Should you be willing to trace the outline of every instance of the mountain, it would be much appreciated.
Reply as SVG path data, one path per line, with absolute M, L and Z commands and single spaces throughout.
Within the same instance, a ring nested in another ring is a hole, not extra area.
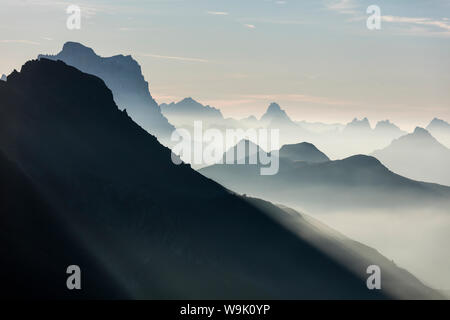
M 290 118 L 287 114 L 279 105 L 279 104 L 273 102 L 269 106 L 265 113 L 261 116 L 260 122 L 264 123 L 265 125 L 273 127 L 280 126 L 292 126 L 296 127 L 296 125 Z
M 0 280 L 4 289 L 0 294 L 1 298 L 14 299 L 26 297 L 36 299 L 47 297 L 54 297 L 60 299 L 77 298 L 90 299 L 126 297 L 126 292 L 122 291 L 116 280 L 105 270 L 99 267 L 88 246 L 79 241 L 69 226 L 61 218 L 61 212 L 56 212 L 45 200 L 31 180 L 22 171 L 19 167 L 8 159 L 1 151 L 0 153 L 0 251 L 2 270 L 0 274 Z M 66 268 L 75 263 L 87 272 L 83 275 L 82 291 L 72 292 L 64 288 L 66 281 Z
M 311 143 L 303 142 L 303 143 L 284 145 L 279 151 L 279 156 L 283 158 L 287 158 L 293 161 L 301 161 L 317 163 L 321 162 L 325 162 L 330 160 L 324 153 L 319 150 Z
M 390 145 L 383 149 L 376 151 L 372 154 L 393 171 L 397 173 L 416 180 L 438 183 L 450 186 L 450 173 L 448 169 L 450 161 L 450 150 L 437 141 L 427 130 L 417 127 L 414 132 L 401 137 L 393 141 Z
M 450 148 L 450 124 L 447 122 L 443 120 L 436 118 L 434 118 L 426 128 L 429 132 L 448 148 Z
M 3 81 L 7 81 L 7 78 L 5 74 L 2 74 L 1 79 L 0 80 Z
M 380 208 L 433 208 L 446 209 L 450 204 L 450 188 L 411 180 L 398 175 L 389 170 L 373 157 L 361 155 L 357 155 L 342 160 L 313 163 L 298 161 L 293 161 L 287 157 L 280 157 L 278 174 L 268 176 L 259 175 L 262 165 L 236 165 L 218 164 L 200 169 L 200 173 L 239 193 L 243 193 L 299 208 L 315 213 L 340 212 L 347 210 Z
M 9 161 L 0 160 L 2 179 L 2 204 L 8 198 L 7 210 L 1 210 L 2 227 L 6 225 L 10 232 L 0 232 L 2 265 L 10 252 L 15 255 L 7 270 L 17 267 L 20 273 L 8 273 L 9 277 L 21 282 L 20 297 L 38 296 L 42 298 L 78 297 L 76 292 L 69 293 L 56 274 L 65 272 L 66 264 L 80 264 L 84 288 L 99 287 L 100 297 L 109 297 L 113 293 L 100 294 L 117 283 L 119 298 L 226 299 L 262 298 L 283 299 L 318 298 L 327 299 L 442 298 L 439 294 L 425 286 L 413 276 L 370 248 L 358 244 L 359 252 L 346 240 L 325 233 L 299 214 L 275 206 L 262 200 L 239 197 L 185 165 L 176 165 L 171 162 L 171 152 L 138 125 L 115 104 L 112 93 L 101 79 L 73 68 L 60 61 L 41 60 L 27 62 L 19 72 L 15 71 L 8 77 L 8 82 L 0 82 L 0 149 Z M 383 268 L 383 286 L 381 291 L 367 290 L 365 267 L 375 263 Z M 2 295 L 14 289 L 8 281 L 2 284 Z M 44 283 L 54 290 L 48 292 L 33 285 Z M 43 266 L 26 265 L 27 261 L 40 261 Z M 41 245 L 49 245 L 49 253 L 37 249 Z M 277 222 L 291 220 L 290 229 Z M 87 264 L 91 256 L 95 259 L 93 265 Z M 19 189 L 8 185 L 19 182 Z M 55 276 L 40 279 L 41 274 Z M 321 248 L 332 248 L 332 254 Z M 97 279 L 97 267 L 102 271 Z M 37 281 L 25 281 L 35 276 Z M 3 177 L 12 174 L 4 183 Z
M 101 57 L 94 52 L 94 50 L 76 42 L 66 42 L 63 47 L 62 51 L 56 55 L 39 55 L 38 59 L 43 58 L 63 61 L 67 64 L 73 66 L 82 71 L 100 77 L 112 91 L 116 103 L 122 109 L 126 109 L 128 114 L 140 125 L 146 130 L 157 137 L 163 144 L 170 144 L 170 136 L 175 129 L 161 113 L 158 105 L 152 97 L 149 91 L 148 84 L 143 77 L 140 65 L 130 56 L 118 55 L 110 57 Z
M 374 133 L 379 136 L 382 137 L 386 137 L 391 140 L 399 137 L 405 134 L 406 134 L 406 132 L 402 130 L 397 126 L 393 123 L 388 120 L 383 120 L 385 121 L 378 121 L 374 129 Z
M 176 103 L 164 104 L 164 103 L 160 105 L 161 111 L 171 122 L 176 124 L 180 123 L 186 123 L 190 124 L 196 121 L 220 121 L 224 120 L 223 116 L 219 109 L 217 109 L 208 105 L 206 107 L 193 99 L 189 97 L 182 100 Z
M 371 131 L 371 127 L 368 119 L 366 118 L 359 120 L 355 117 L 353 120 L 346 125 L 343 131 L 345 134 L 356 133 L 366 133 Z

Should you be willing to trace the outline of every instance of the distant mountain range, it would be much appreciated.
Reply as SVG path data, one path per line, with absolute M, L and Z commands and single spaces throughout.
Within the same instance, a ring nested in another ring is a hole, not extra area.
M 324 229 L 295 211 L 280 208 L 262 200 L 239 197 L 185 165 L 175 166 L 170 159 L 171 152 L 133 121 L 126 112 L 118 109 L 111 92 L 102 80 L 63 63 L 42 59 L 25 63 L 20 72 L 14 71 L 5 82 L 0 82 L 0 140 L 1 232 L 0 251 L 2 255 L 2 297 L 11 292 L 20 297 L 60 298 L 95 297 L 198 299 L 231 298 L 235 299 L 282 298 L 288 299 L 313 298 L 329 299 L 442 298 L 437 292 L 426 287 L 409 273 L 371 249 Z M 82 293 L 70 292 L 65 288 L 65 267 L 69 264 L 79 264 L 84 276 Z M 382 291 L 369 291 L 366 286 L 366 267 L 372 264 L 379 265 L 383 271 Z M 331 162 L 313 164 L 321 167 Z
M 377 158 L 390 169 L 395 172 L 402 175 L 417 180 L 438 183 L 450 186 L 450 173 L 449 169 L 450 161 L 450 150 L 440 143 L 425 129 L 417 127 L 414 132 L 401 137 L 393 141 L 390 145 L 383 149 L 374 152 L 373 155 Z
M 219 164 L 200 169 L 199 172 L 212 179 L 237 192 L 259 197 L 314 212 L 322 213 L 346 210 L 376 208 L 446 208 L 450 205 L 450 188 L 416 181 L 405 178 L 390 171 L 376 159 L 370 156 L 358 155 L 336 161 L 327 161 L 327 157 L 313 146 L 306 148 L 301 144 L 282 147 L 280 151 L 279 171 L 276 175 L 268 176 L 260 176 L 260 164 L 254 165 L 241 165 Z M 317 161 L 307 161 L 312 159 Z
M 199 120 L 208 119 L 223 120 L 223 116 L 219 109 L 212 107 L 203 105 L 193 99 L 189 97 L 182 100 L 176 103 L 173 102 L 169 104 L 162 103 L 160 106 L 162 113 L 168 116 L 173 117 L 177 116 L 186 118 L 190 120 Z
M 101 78 L 112 92 L 116 103 L 122 109 L 126 109 L 128 114 L 140 125 L 146 130 L 157 137 L 163 144 L 169 144 L 170 136 L 175 129 L 161 113 L 158 105 L 152 97 L 149 91 L 148 83 L 144 78 L 139 64 L 130 56 L 118 55 L 104 58 L 96 54 L 94 50 L 76 42 L 66 42 L 61 52 L 55 55 L 46 55 L 42 54 L 37 57 L 55 60 L 60 60 L 84 72 L 95 75 Z

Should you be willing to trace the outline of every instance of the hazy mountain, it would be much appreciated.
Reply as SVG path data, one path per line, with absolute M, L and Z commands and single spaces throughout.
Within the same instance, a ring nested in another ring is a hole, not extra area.
M 79 43 L 71 42 L 65 43 L 61 52 L 56 55 L 39 55 L 39 58 L 45 58 L 55 60 L 61 60 L 68 64 L 84 72 L 95 75 L 101 78 L 111 90 L 115 101 L 120 109 L 126 109 L 128 114 L 141 126 L 150 133 L 156 135 L 164 144 L 169 144 L 170 136 L 175 129 L 161 113 L 159 107 L 149 92 L 148 83 L 143 77 L 140 65 L 130 56 L 118 55 L 110 57 L 101 57 L 96 54 L 93 49 L 87 47 Z
M 210 106 L 209 105 L 205 106 L 201 104 L 193 99 L 189 97 L 175 103 L 173 102 L 169 104 L 164 103 L 160 105 L 161 111 L 170 121 L 176 124 L 182 122 L 186 123 L 186 121 L 190 123 L 194 121 L 220 121 L 224 120 L 224 119 L 220 110 Z
M 356 118 L 353 119 L 353 120 L 346 125 L 343 132 L 347 134 L 356 133 L 366 133 L 371 131 L 371 127 L 368 119 L 364 118 L 360 120 Z
M 450 148 L 450 125 L 449 123 L 445 121 L 440 119 L 434 118 L 426 128 L 433 136 L 437 138 L 437 140 L 444 144 L 446 147 Z
M 319 150 L 311 143 L 303 142 L 303 143 L 284 145 L 279 151 L 279 156 L 287 158 L 293 161 L 297 161 L 314 162 L 312 163 L 321 162 L 325 162 L 330 160 L 324 153 Z
M 332 124 L 317 122 L 310 122 L 302 120 L 303 121 L 297 121 L 296 123 L 301 127 L 304 129 L 314 133 L 320 133 L 318 134 L 329 133 L 333 133 L 333 134 L 341 132 L 345 126 L 345 125 L 337 123 Z
M 7 76 L 4 74 L 3 73 L 0 79 L 2 81 L 7 81 Z
M 318 213 L 366 208 L 406 208 L 410 207 L 433 208 L 447 208 L 450 203 L 450 188 L 442 186 L 414 181 L 398 175 L 390 171 L 375 158 L 362 155 L 357 155 L 342 160 L 317 163 L 312 163 L 290 160 L 284 156 L 280 158 L 278 173 L 269 177 L 260 175 L 260 165 L 235 165 L 219 164 L 200 169 L 199 172 L 231 189 L 240 193 L 244 193 L 314 212 Z
M 389 139 L 395 139 L 405 134 L 406 134 L 406 132 L 402 130 L 397 126 L 393 123 L 388 120 L 383 120 L 385 121 L 378 121 L 374 129 L 374 133 L 379 136 L 383 137 L 383 136 L 388 138 Z
M 276 127 L 281 126 L 293 126 L 295 127 L 296 125 L 289 117 L 285 111 L 276 103 L 271 103 L 266 111 L 262 116 L 260 120 L 260 122 L 261 122 L 267 126 L 272 126 Z
M 450 162 L 450 150 L 437 141 L 427 130 L 417 127 L 414 132 L 401 137 L 395 140 L 387 147 L 381 150 L 376 151 L 372 154 L 393 171 L 397 173 L 416 180 L 439 183 L 446 185 L 450 185 L 450 171 L 448 170 Z
M 170 161 L 170 150 L 160 145 L 156 139 L 134 123 L 127 113 L 118 109 L 111 93 L 102 80 L 59 62 L 42 59 L 25 63 L 20 72 L 13 72 L 6 82 L 0 84 L 0 148 L 13 163 L 1 162 L 2 198 L 11 199 L 13 206 L 7 205 L 8 210 L 1 210 L 1 218 L 12 228 L 10 232 L 1 232 L 0 248 L 3 259 L 12 251 L 15 255 L 10 267 L 18 266 L 19 273 L 10 273 L 9 277 L 25 279 L 21 283 L 21 296 L 33 296 L 33 292 L 55 298 L 61 297 L 60 291 L 67 291 L 56 274 L 65 273 L 66 257 L 70 254 L 70 263 L 79 263 L 84 274 L 83 285 L 87 288 L 96 285 L 103 290 L 114 283 L 95 274 L 97 269 L 86 263 L 90 254 L 95 258 L 95 265 L 118 284 L 120 297 L 143 298 L 292 298 L 361 298 L 385 298 L 389 296 L 412 298 L 440 298 L 437 292 L 430 290 L 410 274 L 371 249 L 358 244 L 359 252 L 346 240 L 324 231 L 297 213 L 281 209 L 261 200 L 238 197 L 185 165 L 177 166 Z M 383 267 L 383 288 L 381 292 L 367 290 L 365 269 L 371 263 Z M 34 186 L 28 196 L 25 189 L 27 182 L 20 183 L 18 188 L 10 188 L 9 184 L 22 179 L 20 174 L 14 175 L 18 167 Z M 25 281 L 42 275 L 54 275 L 45 279 L 46 285 L 57 290 L 42 291 L 33 286 L 45 280 Z M 40 209 L 42 201 L 32 202 L 37 190 L 58 215 L 45 208 Z M 64 239 L 61 225 L 67 226 L 80 250 Z M 36 241 L 40 244 L 50 244 L 50 255 L 38 249 L 30 259 L 28 254 L 37 248 Z M 27 261 L 42 261 L 42 271 L 37 265 L 26 266 Z M 2 283 L 2 292 L 8 292 L 13 282 Z M 292 222 L 289 229 L 274 220 Z M 4 188 L 3 177 L 12 174 Z M 333 253 L 329 253 L 324 248 L 331 248 Z M 36 226 L 35 219 L 43 221 Z

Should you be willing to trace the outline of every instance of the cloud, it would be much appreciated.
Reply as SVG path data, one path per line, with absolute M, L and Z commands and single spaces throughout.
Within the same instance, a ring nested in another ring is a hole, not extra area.
M 356 10 L 357 6 L 354 2 L 354 0 L 340 0 L 336 1 L 328 2 L 325 5 L 327 9 L 338 12 L 338 13 L 343 14 L 356 14 Z
M 26 40 L 0 40 L 0 43 L 18 43 L 23 44 L 36 45 L 40 45 L 40 43 L 34 41 Z
M 244 26 L 251 29 L 255 29 L 257 27 L 255 25 L 251 24 L 244 24 Z
M 221 15 L 225 16 L 223 15 L 227 15 L 229 14 L 228 12 L 218 11 L 208 11 L 207 14 L 214 15 Z
M 191 62 L 205 63 L 209 62 L 209 60 L 198 58 L 185 57 L 173 56 L 162 55 L 143 53 L 139 53 L 138 56 L 147 57 L 149 57 L 161 59 L 174 60 L 178 61 Z
M 417 17 L 406 17 L 392 16 L 386 15 L 388 16 L 383 16 L 381 17 L 382 21 L 393 23 L 408 24 L 436 27 L 445 31 L 450 31 L 450 24 L 447 19 L 438 20 L 434 20 L 429 18 Z

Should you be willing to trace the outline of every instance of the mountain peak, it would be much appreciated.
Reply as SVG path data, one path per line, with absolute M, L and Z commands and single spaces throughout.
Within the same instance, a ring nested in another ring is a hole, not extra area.
M 413 135 L 424 137 L 432 137 L 430 133 L 425 129 L 420 127 L 416 127 L 413 133 Z
M 293 161 L 297 161 L 314 162 L 314 163 L 321 162 L 325 162 L 330 160 L 324 153 L 317 149 L 315 145 L 307 142 L 301 142 L 303 143 L 291 144 L 283 145 L 279 152 L 280 157 L 288 158 Z
M 267 110 L 267 112 L 278 112 L 282 111 L 282 110 L 279 104 L 274 102 L 272 102 L 269 106 Z
M 63 46 L 62 52 L 67 53 L 65 54 L 90 55 L 97 56 L 93 49 L 83 45 L 82 43 L 67 41 Z
M 264 121 L 269 123 L 275 120 L 276 121 L 280 121 L 280 120 L 284 122 L 292 123 L 292 121 L 287 114 L 283 109 L 281 109 L 280 105 L 274 102 L 272 102 L 269 106 L 267 110 L 261 118 L 261 121 Z
M 38 59 L 60 60 L 69 65 L 74 67 L 83 72 L 94 75 L 102 79 L 113 94 L 114 100 L 121 109 L 127 108 L 128 114 L 146 130 L 155 135 L 163 142 L 170 143 L 170 136 L 175 129 L 161 113 L 157 104 L 150 94 L 148 82 L 144 78 L 140 65 L 131 56 L 117 55 L 109 57 L 103 57 L 96 54 L 94 50 L 79 43 L 75 42 L 66 42 L 63 47 L 62 51 L 55 55 L 49 55 L 39 54 Z
M 450 124 L 447 122 L 441 119 L 435 117 L 430 123 L 427 127 L 428 131 L 429 129 L 444 128 L 450 128 Z

